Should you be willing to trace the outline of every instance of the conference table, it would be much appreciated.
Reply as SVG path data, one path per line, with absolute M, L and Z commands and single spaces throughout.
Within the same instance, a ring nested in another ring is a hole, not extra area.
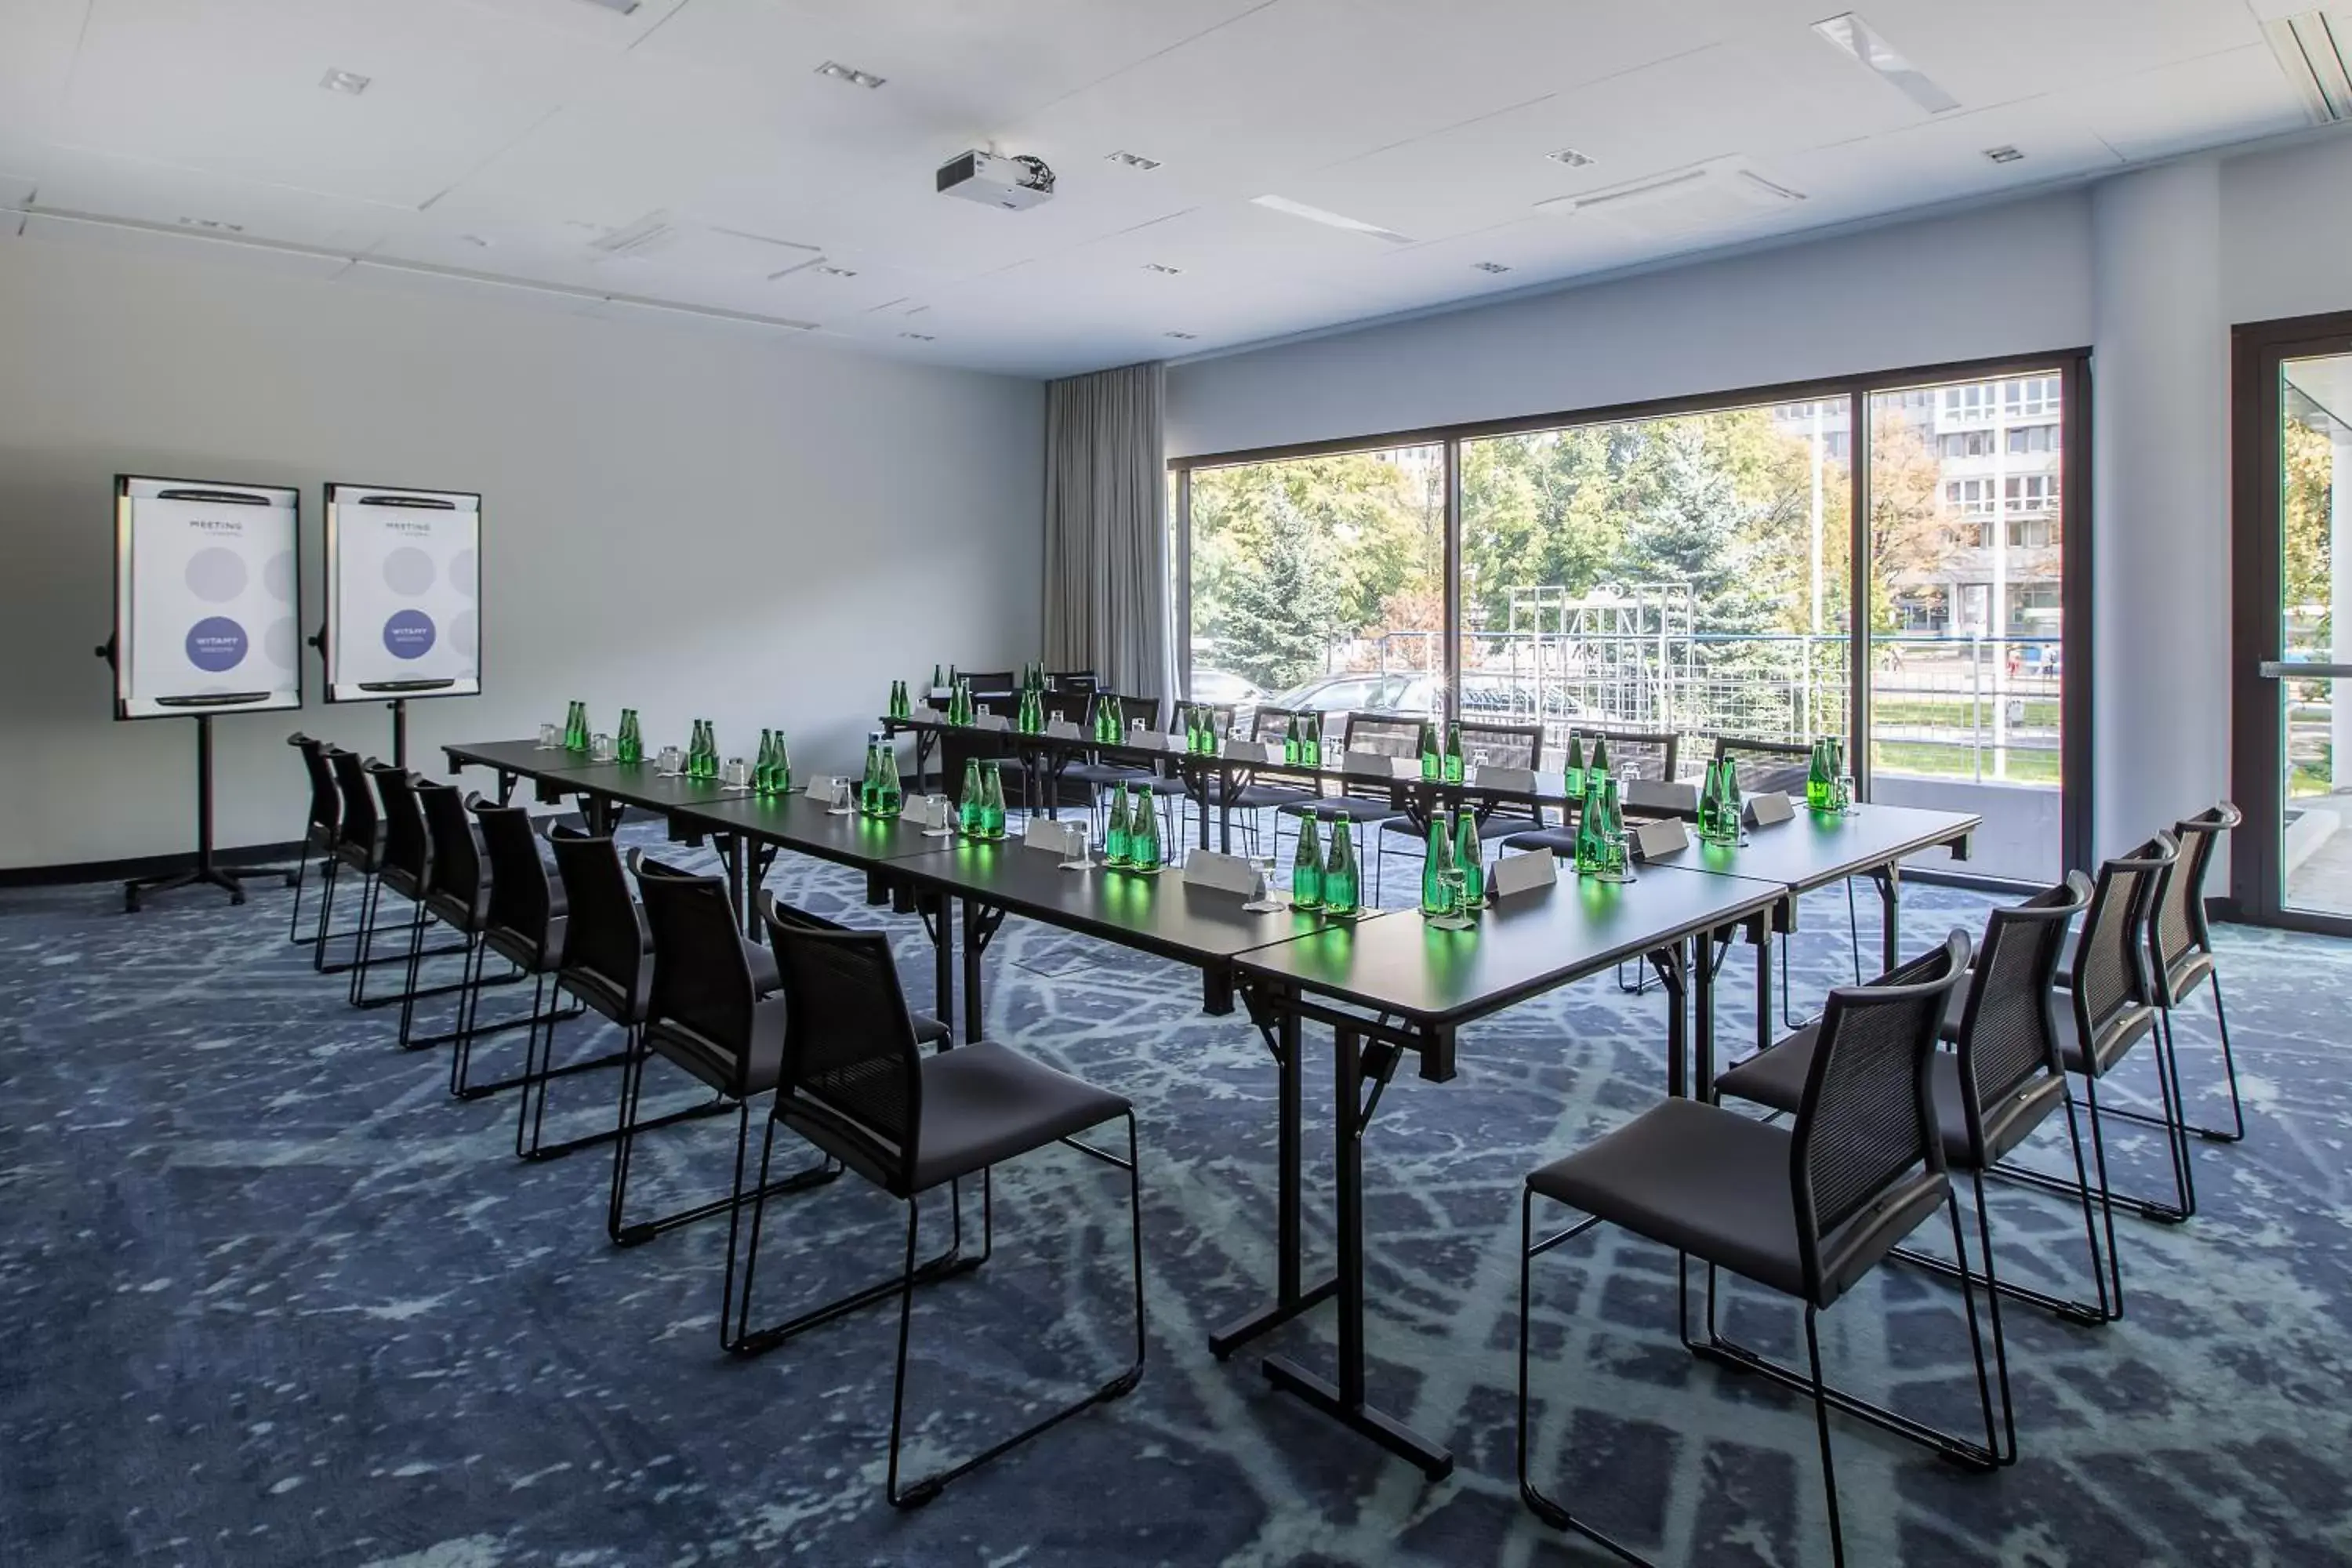
M 1898 952 L 1899 861 L 1938 845 L 1963 855 L 1977 817 L 1874 805 L 1750 828 L 1736 847 L 1695 843 L 1637 866 L 1631 880 L 1612 884 L 1564 872 L 1556 882 L 1498 899 L 1465 930 L 1448 931 L 1412 911 L 1373 910 L 1346 921 L 1293 910 L 1249 911 L 1240 895 L 1187 882 L 1174 866 L 1152 875 L 1064 866 L 1061 855 L 1010 839 L 982 843 L 924 828 L 915 820 L 837 814 L 807 795 L 765 796 L 658 774 L 653 763 L 597 763 L 527 742 L 446 745 L 451 772 L 481 765 L 499 773 L 502 799 L 527 778 L 545 803 L 576 796 L 593 826 L 609 827 L 628 806 L 663 814 L 674 841 L 715 840 L 744 917 L 775 854 L 791 849 L 866 872 L 869 898 L 921 914 L 934 946 L 938 1014 L 953 1024 L 953 953 L 961 930 L 964 1037 L 981 1037 L 984 952 L 1003 921 L 1015 915 L 1180 963 L 1201 973 L 1204 1010 L 1219 1014 L 1243 1004 L 1276 1062 L 1277 1089 L 1276 1279 L 1269 1302 L 1209 1337 L 1219 1358 L 1328 1300 L 1338 1304 L 1337 1365 L 1327 1378 L 1290 1357 L 1267 1356 L 1262 1369 L 1270 1382 L 1438 1479 L 1451 1471 L 1451 1453 L 1373 1405 L 1366 1389 L 1363 1141 L 1382 1094 L 1408 1054 L 1426 1081 L 1455 1077 L 1460 1030 L 1512 1005 L 1633 960 L 1651 965 L 1668 1001 L 1664 1082 L 1668 1095 L 1711 1096 L 1714 1073 L 1714 979 L 1719 953 L 1743 933 L 1759 950 L 1759 1038 L 1769 1037 L 1771 938 L 1794 931 L 1800 895 L 1859 874 L 1877 880 L 1888 916 L 1883 951 L 1891 968 Z M 1303 1033 L 1309 1023 L 1333 1031 L 1336 1270 L 1313 1286 L 1303 1279 Z

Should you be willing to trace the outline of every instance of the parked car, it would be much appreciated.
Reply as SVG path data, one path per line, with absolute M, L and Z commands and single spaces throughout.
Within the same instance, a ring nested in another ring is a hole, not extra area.
M 1440 684 L 1428 675 L 1344 672 L 1313 679 L 1280 695 L 1270 706 L 1334 716 L 1359 711 L 1430 715 L 1442 707 Z
M 1225 670 L 1195 668 L 1191 675 L 1189 700 L 1216 707 L 1230 707 L 1234 712 L 1234 727 L 1244 733 L 1249 732 L 1256 708 L 1266 700 L 1265 691 L 1244 678 Z

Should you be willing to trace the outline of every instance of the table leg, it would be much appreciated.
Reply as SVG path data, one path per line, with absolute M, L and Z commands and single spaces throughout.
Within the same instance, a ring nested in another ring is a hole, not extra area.
M 751 891 L 747 886 L 744 860 L 748 846 L 740 834 L 728 833 L 718 839 L 718 849 L 727 872 L 730 907 L 738 911 L 742 930 L 749 935 L 757 924 Z
M 1715 943 L 1712 933 L 1701 932 L 1692 939 L 1696 963 L 1691 980 L 1695 1068 L 1691 1089 L 1693 1097 L 1706 1103 L 1715 1100 L 1714 996 Z
M 500 768 L 497 773 L 497 789 L 499 804 L 503 806 L 509 805 L 512 793 L 519 777 L 516 773 Z
M 1882 899 L 1883 919 L 1882 951 L 1882 973 L 1891 971 L 1899 964 L 1901 951 L 1899 912 L 1900 888 L 1899 866 L 1891 863 L 1871 872 Z
M 954 942 L 952 923 L 955 901 L 953 895 L 943 890 L 938 894 L 928 922 L 934 942 L 935 1015 L 952 1035 L 955 1014 L 953 963 Z
M 1365 1067 L 1360 1038 L 1353 1026 L 1336 1027 L 1334 1123 L 1339 1255 L 1337 1382 L 1326 1379 L 1286 1357 L 1268 1357 L 1262 1367 L 1269 1382 L 1418 1468 L 1432 1480 L 1444 1479 L 1454 1468 L 1450 1452 L 1365 1402 L 1363 1209 L 1361 1141 L 1370 1119 L 1364 1100 Z M 1374 1083 L 1375 1099 L 1397 1057 L 1388 1051 Z
M 1689 994 L 1687 949 L 1678 942 L 1672 947 L 1658 949 L 1644 956 L 1657 975 L 1669 1004 L 1668 1030 L 1667 1094 L 1671 1098 L 1683 1098 L 1688 1093 L 1688 1057 L 1690 1046 L 1688 1010 Z
M 1339 1282 L 1328 1279 L 1309 1290 L 1302 1290 L 1302 1201 L 1301 1152 L 1303 1110 L 1300 1022 L 1296 1013 L 1284 1009 L 1268 1042 L 1277 1065 L 1277 1289 L 1276 1302 L 1212 1332 L 1209 1342 L 1213 1354 L 1222 1361 L 1239 1346 L 1286 1322 L 1332 1296 Z
M 1232 850 L 1232 823 L 1233 801 L 1236 787 L 1235 773 L 1230 763 L 1221 763 L 1219 772 L 1221 785 L 1221 797 L 1219 805 L 1220 833 L 1222 851 L 1229 854 Z M 1202 830 L 1205 837 L 1205 809 Z
M 1757 928 L 1757 964 L 1755 986 L 1757 1016 L 1757 1048 L 1759 1052 L 1769 1047 L 1775 1040 L 1775 993 L 1772 966 L 1774 936 L 1771 920 L 1759 921 Z

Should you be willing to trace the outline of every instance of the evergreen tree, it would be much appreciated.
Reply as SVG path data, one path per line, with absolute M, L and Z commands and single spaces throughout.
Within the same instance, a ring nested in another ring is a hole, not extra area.
M 1326 555 L 1321 532 L 1286 495 L 1276 494 L 1267 507 L 1265 530 L 1250 569 L 1234 574 L 1227 583 L 1220 631 L 1230 667 L 1269 690 L 1280 690 L 1323 672 L 1328 647 L 1346 631 L 1345 586 Z

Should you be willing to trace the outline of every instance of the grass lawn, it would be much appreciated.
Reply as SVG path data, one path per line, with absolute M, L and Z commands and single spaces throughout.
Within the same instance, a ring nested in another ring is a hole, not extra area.
M 1992 711 L 1990 696 L 1973 708 L 1967 695 L 1956 694 L 1949 696 L 1906 696 L 1896 698 L 1874 698 L 1870 708 L 1874 721 L 1888 724 L 1922 725 L 1948 725 L 1964 729 L 1979 721 L 1989 731 Z M 2053 727 L 2060 723 L 2060 703 L 2055 699 L 2025 699 L 2020 722 L 2027 726 Z
M 1969 751 L 1963 747 L 1916 742 L 1877 742 L 1872 751 L 1874 771 L 1937 778 L 1971 779 L 1973 775 Z M 2008 771 L 2001 782 L 2022 784 L 2056 785 L 2062 781 L 2061 756 L 2056 751 L 2011 749 L 2008 753 Z M 1988 747 L 1985 778 L 1993 783 Z

